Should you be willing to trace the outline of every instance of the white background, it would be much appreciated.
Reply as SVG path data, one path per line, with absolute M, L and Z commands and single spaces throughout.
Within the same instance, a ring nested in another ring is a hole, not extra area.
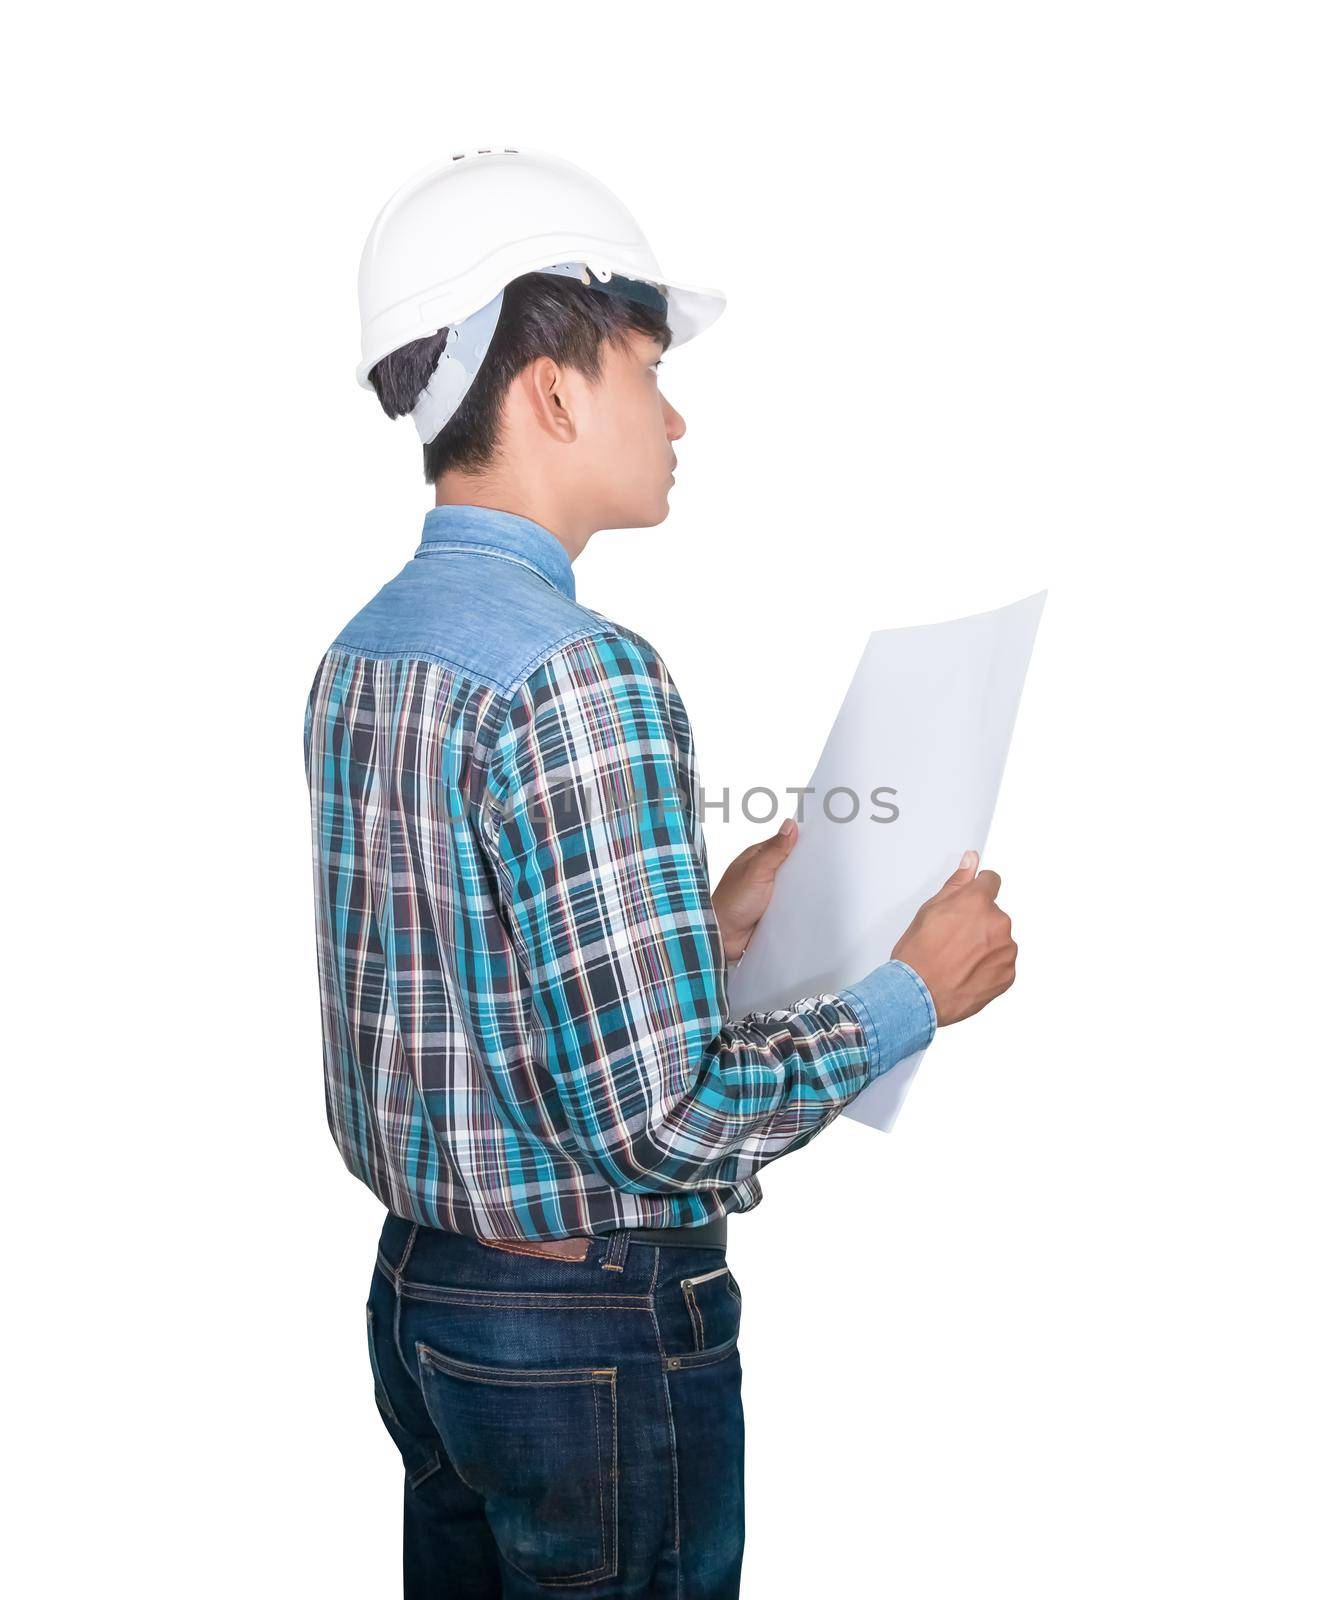
M 638 215 L 667 273 L 729 292 L 726 315 L 663 366 L 662 387 L 689 421 L 671 517 L 657 529 L 600 533 L 576 566 L 580 597 L 657 644 L 690 705 L 706 787 L 804 784 L 869 629 L 958 616 L 1051 588 L 989 851 L 1021 946 L 1019 983 L 992 1011 L 941 1036 L 891 1136 L 844 1122 L 767 1174 L 765 1204 L 733 1226 L 732 1262 L 745 1292 L 749 1596 L 1308 1597 L 1326 1593 L 1324 842 L 1319 649 L 1326 508 L 1326 55 L 1317 6 L 1117 4 L 719 6 L 47 7 L 11 19 L 5 56 L 5 508 L 10 998 L 6 1012 L 9 1286 L 6 1430 L 19 1461 L 8 1558 L 25 1564 L 15 1594 L 390 1596 L 398 1591 L 400 1467 L 372 1403 L 362 1312 L 382 1209 L 343 1169 L 324 1123 L 301 722 L 317 658 L 346 619 L 411 556 L 428 503 L 414 434 L 355 386 L 357 255 L 378 206 L 427 160 L 492 142 L 548 148 L 596 172 Z M 712 871 L 771 828 L 710 821 Z

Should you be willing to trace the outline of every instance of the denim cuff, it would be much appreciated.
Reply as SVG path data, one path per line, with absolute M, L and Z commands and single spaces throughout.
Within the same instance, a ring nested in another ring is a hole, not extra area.
M 935 1034 L 937 1023 L 932 997 L 919 975 L 905 961 L 893 960 L 874 969 L 865 978 L 840 991 L 840 997 L 856 1013 L 866 1035 L 870 1057 L 868 1083 L 905 1058 L 928 1047 Z

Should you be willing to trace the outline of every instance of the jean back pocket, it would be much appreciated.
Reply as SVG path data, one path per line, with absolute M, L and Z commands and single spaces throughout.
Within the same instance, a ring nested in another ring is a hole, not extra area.
M 617 1368 L 501 1368 L 460 1361 L 418 1341 L 420 1382 L 428 1412 L 462 1481 L 484 1500 L 487 1519 L 505 1559 L 533 1581 L 548 1584 L 585 1584 L 615 1575 L 618 1563 L 617 1448 Z

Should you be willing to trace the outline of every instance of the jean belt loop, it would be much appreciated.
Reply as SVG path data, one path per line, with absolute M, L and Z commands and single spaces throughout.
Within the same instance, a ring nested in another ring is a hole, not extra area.
M 607 1249 L 601 1264 L 603 1270 L 618 1272 L 623 1272 L 631 1241 L 630 1229 L 619 1229 L 610 1235 Z

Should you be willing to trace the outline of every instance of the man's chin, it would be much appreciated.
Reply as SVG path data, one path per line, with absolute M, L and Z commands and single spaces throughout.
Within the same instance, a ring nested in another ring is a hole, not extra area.
M 667 499 L 662 499 L 653 515 L 644 512 L 633 522 L 633 526 L 644 528 L 659 526 L 667 519 L 670 509 Z
M 666 520 L 670 512 L 668 496 L 669 490 L 673 486 L 671 482 L 660 494 L 653 505 L 643 500 L 631 513 L 624 511 L 624 520 L 614 525 L 625 528 L 645 528 L 657 526 Z

